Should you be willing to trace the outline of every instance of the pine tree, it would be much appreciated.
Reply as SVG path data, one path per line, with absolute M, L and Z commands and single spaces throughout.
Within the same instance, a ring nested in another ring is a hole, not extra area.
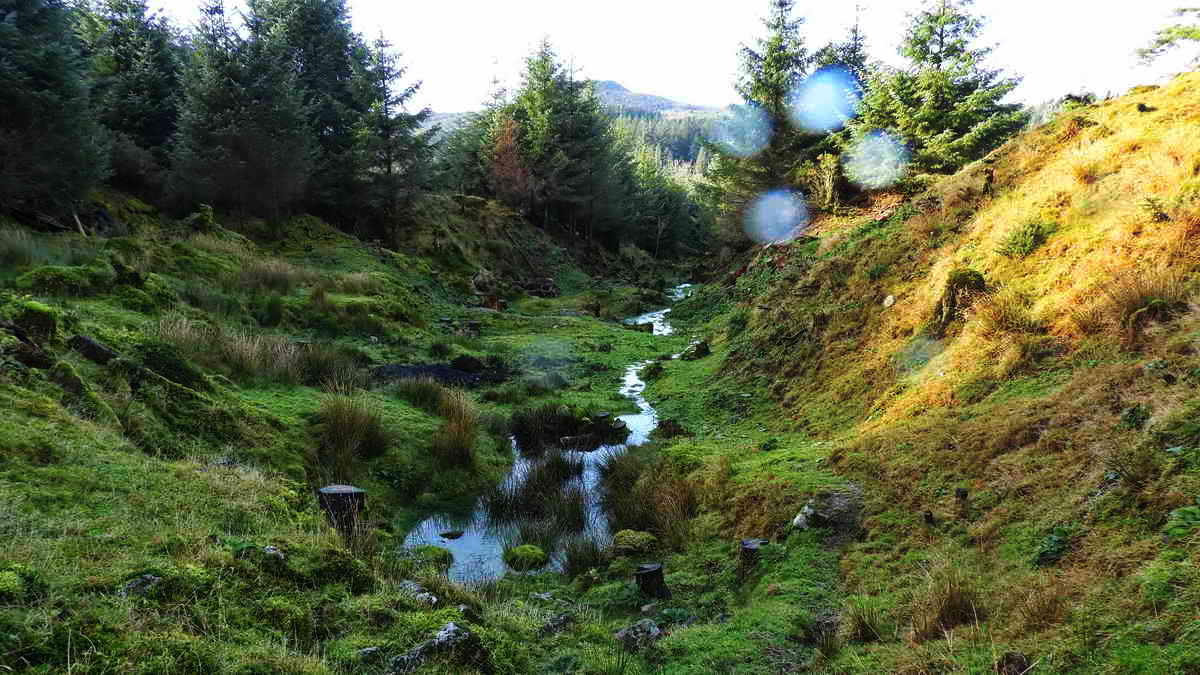
M 114 135 L 113 162 L 116 182 L 127 187 L 156 187 L 168 153 L 167 143 L 174 132 L 178 113 L 178 94 L 182 54 L 175 32 L 167 20 L 151 12 L 144 0 L 97 0 L 92 5 L 81 8 L 79 30 L 91 60 L 95 84 L 93 100 L 101 121 Z
M 87 190 L 106 177 L 108 166 L 107 139 L 91 112 L 87 62 L 81 57 L 79 41 L 73 29 L 71 14 L 60 0 L 6 0 L 0 7 L 0 95 L 0 210 L 30 213 L 66 213 Z
M 912 17 L 899 51 L 911 64 L 906 70 L 880 71 L 870 80 L 859 119 L 852 125 L 856 139 L 879 129 L 897 135 L 910 149 L 913 169 L 932 172 L 950 172 L 994 149 L 1024 125 L 1025 117 L 1018 105 L 1000 103 L 1017 85 L 1020 79 L 1002 76 L 1001 71 L 985 69 L 983 62 L 992 50 L 975 46 L 984 21 L 969 12 L 974 0 L 927 0 L 924 8 Z
M 431 114 L 428 109 L 409 114 L 404 106 L 418 91 L 420 84 L 400 85 L 407 69 L 400 65 L 399 57 L 381 36 L 367 52 L 356 75 L 358 95 L 367 111 L 355 125 L 357 163 L 362 174 L 351 178 L 362 183 L 365 193 L 363 201 L 375 223 L 366 225 L 379 229 L 379 223 L 393 223 L 409 207 L 421 189 L 426 187 L 424 179 L 432 153 L 432 138 L 437 129 L 420 130 Z
M 1189 8 L 1180 8 L 1175 11 L 1175 15 L 1180 18 L 1190 16 L 1196 19 L 1197 23 L 1178 23 L 1163 28 L 1158 31 L 1154 39 L 1148 47 L 1138 50 L 1138 54 L 1144 62 L 1150 63 L 1170 50 L 1180 47 L 1189 42 L 1196 43 L 1195 47 L 1200 47 L 1200 6 Z M 1195 65 L 1200 65 L 1200 50 L 1191 63 Z
M 184 99 L 173 147 L 169 190 L 179 206 L 190 209 L 201 203 L 230 208 L 275 218 L 293 207 L 302 195 L 311 171 L 314 151 L 307 114 L 285 42 L 275 32 L 244 39 L 227 19 L 221 0 L 214 0 L 206 6 L 194 40 L 194 53 L 184 77 Z

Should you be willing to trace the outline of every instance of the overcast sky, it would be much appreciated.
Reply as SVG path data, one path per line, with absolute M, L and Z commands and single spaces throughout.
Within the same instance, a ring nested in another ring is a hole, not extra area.
M 511 85 L 517 83 L 522 60 L 543 36 L 549 36 L 564 60 L 574 63 L 581 77 L 618 81 L 631 90 L 700 105 L 722 106 L 739 101 L 731 85 L 736 77 L 738 44 L 751 41 L 763 33 L 760 20 L 767 8 L 767 0 L 612 0 L 585 2 L 575 0 L 350 0 L 355 28 L 370 39 L 382 32 L 403 54 L 411 76 L 424 82 L 414 106 L 429 106 L 439 113 L 478 109 L 486 99 L 494 76 Z M 1153 69 L 1139 68 L 1133 53 L 1170 19 L 1171 10 L 1188 0 L 977 0 L 975 10 L 988 18 L 983 42 L 997 45 L 992 64 L 1025 77 L 1013 99 L 1032 103 L 1083 90 L 1121 93 L 1133 85 L 1153 82 L 1165 73 L 1184 69 L 1186 57 L 1166 58 Z M 899 64 L 896 48 L 908 13 L 919 5 L 919 0 L 861 0 L 863 23 L 872 57 Z M 798 1 L 798 13 L 806 17 L 804 34 L 812 47 L 842 36 L 854 18 L 854 3 L 848 0 Z M 163 8 L 185 26 L 196 20 L 199 0 L 149 0 L 152 7 Z

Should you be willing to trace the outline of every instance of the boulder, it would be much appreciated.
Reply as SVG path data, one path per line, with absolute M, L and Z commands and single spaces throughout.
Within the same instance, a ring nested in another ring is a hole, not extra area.
M 399 585 L 400 590 L 412 596 L 416 601 L 431 607 L 436 607 L 439 601 L 436 596 L 429 592 L 422 586 L 416 582 L 411 580 L 404 580 Z
M 430 639 L 411 649 L 403 654 L 392 659 L 389 672 L 394 674 L 414 672 L 434 656 L 451 655 L 460 663 L 469 664 L 482 672 L 492 672 L 486 652 L 478 636 L 467 628 L 454 622 L 446 624 Z
M 1025 654 L 1017 652 L 1006 652 L 993 666 L 993 671 L 999 675 L 1024 675 L 1032 670 L 1034 665 Z
M 846 489 L 818 494 L 808 501 L 792 521 L 792 526 L 797 529 L 824 528 L 832 530 L 839 536 L 852 536 L 856 534 L 860 526 L 863 497 L 861 487 L 851 485 Z
M 635 652 L 648 648 L 664 636 L 663 632 L 652 619 L 643 619 L 630 626 L 615 633 L 616 640 L 628 651 Z
M 118 593 L 120 597 L 125 598 L 131 596 L 144 596 L 149 593 L 162 582 L 162 578 L 151 574 L 145 574 L 129 581 L 122 587 Z
M 681 354 L 680 358 L 687 361 L 691 361 L 706 357 L 711 354 L 711 348 L 707 341 L 701 340 L 691 345 Z
M 562 632 L 568 628 L 576 622 L 575 616 L 569 613 L 563 613 L 553 617 L 548 621 L 539 629 L 538 634 L 540 638 L 548 637 Z

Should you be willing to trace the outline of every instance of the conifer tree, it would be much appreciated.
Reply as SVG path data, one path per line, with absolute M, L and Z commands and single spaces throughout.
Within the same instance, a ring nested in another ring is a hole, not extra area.
M 0 193 L 0 210 L 29 213 L 64 213 L 93 186 L 108 175 L 108 151 L 106 137 L 91 111 L 87 63 L 81 54 L 69 11 L 60 0 L 9 0 L 0 5 Z
M 1138 50 L 1139 55 L 1143 61 L 1149 63 L 1171 50 L 1182 46 L 1186 43 L 1194 43 L 1194 47 L 1200 48 L 1200 7 L 1178 8 L 1174 14 L 1181 18 L 1190 16 L 1195 19 L 1196 23 L 1177 23 L 1163 28 L 1158 31 L 1154 39 L 1148 47 Z M 1191 62 L 1194 65 L 1200 65 L 1200 50 Z
M 227 18 L 221 0 L 212 0 L 205 8 L 194 41 L 194 53 L 184 77 L 184 97 L 173 148 L 169 190 L 179 206 L 189 210 L 201 202 L 270 217 L 282 215 L 299 200 L 309 179 L 314 151 L 307 114 L 285 40 L 277 33 L 261 33 L 250 40 L 242 38 Z
M 366 110 L 355 126 L 355 147 L 360 175 L 348 177 L 363 184 L 364 202 L 375 222 L 371 227 L 378 229 L 380 225 L 394 222 L 411 204 L 419 192 L 426 187 L 425 177 L 432 151 L 432 138 L 437 129 L 420 130 L 431 113 L 428 109 L 409 114 L 404 106 L 418 91 L 420 82 L 402 86 L 401 81 L 407 70 L 400 65 L 399 57 L 384 38 L 380 36 L 361 59 L 356 78 L 358 94 Z
M 899 136 L 908 146 L 914 169 L 932 172 L 950 172 L 994 149 L 1023 126 L 1025 119 L 1019 105 L 1001 103 L 1002 99 L 1018 85 L 1020 79 L 1002 76 L 1001 71 L 987 69 L 983 63 L 991 49 L 976 46 L 984 21 L 969 12 L 974 0 L 927 0 L 922 10 L 912 16 L 899 52 L 909 61 L 908 69 L 878 72 L 869 83 L 859 119 L 852 125 L 856 138 L 880 129 Z
M 168 152 L 167 143 L 174 132 L 177 118 L 182 51 L 174 30 L 166 19 L 151 12 L 144 0 L 97 0 L 90 5 L 81 8 L 80 33 L 91 61 L 94 81 L 93 101 L 101 121 L 114 135 L 113 161 L 116 181 L 121 185 L 137 188 L 159 183 Z
M 269 38 L 281 44 L 295 65 L 296 85 L 302 103 L 308 112 L 310 132 L 317 145 L 312 183 L 308 192 L 307 206 L 313 211 L 341 221 L 356 208 L 360 185 L 358 181 L 364 168 L 357 163 L 356 128 L 372 102 L 362 100 L 354 90 L 355 70 L 366 65 L 362 61 L 370 53 L 352 28 L 347 0 L 248 0 L 247 23 L 252 39 Z

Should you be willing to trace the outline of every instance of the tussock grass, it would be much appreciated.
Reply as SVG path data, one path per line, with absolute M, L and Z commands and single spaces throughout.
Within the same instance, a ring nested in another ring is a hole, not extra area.
M 337 281 L 337 287 L 341 292 L 360 295 L 373 295 L 382 293 L 384 289 L 384 285 L 382 281 L 371 274 L 367 272 L 354 272 L 339 277 Z
M 439 411 L 443 397 L 447 391 L 446 387 L 432 378 L 424 377 L 420 378 L 405 378 L 394 383 L 391 387 L 392 393 L 407 401 L 415 407 L 430 413 L 435 413 Z
M 1135 343 L 1142 329 L 1148 322 L 1166 320 L 1184 310 L 1193 292 L 1187 276 L 1177 269 L 1160 268 L 1132 271 L 1114 276 L 1102 288 L 1110 315 L 1121 332 L 1121 337 L 1128 343 Z
M 310 269 L 300 267 L 279 259 L 255 259 L 246 260 L 239 270 L 238 284 L 245 291 L 271 291 L 282 294 L 288 294 L 293 287 L 315 283 L 321 278 L 318 273 Z
M 609 515 L 614 530 L 628 529 L 650 531 L 669 546 L 680 547 L 686 544 L 690 534 L 691 520 L 696 514 L 700 499 L 695 485 L 685 477 L 679 475 L 662 461 L 651 462 L 632 452 L 614 452 L 605 457 L 599 467 L 601 482 L 605 490 L 601 503 Z
M 440 463 L 456 466 L 471 466 L 474 462 L 474 455 L 480 424 L 479 413 L 470 397 L 464 391 L 453 389 L 446 389 L 441 394 L 438 406 L 439 414 L 446 420 L 432 440 L 431 449 L 434 455 Z
M 846 599 L 842 615 L 842 629 L 847 640 L 866 642 L 883 640 L 886 633 L 885 621 L 886 613 L 883 605 L 879 598 L 868 596 L 853 596 Z
M 563 572 L 569 579 L 594 569 L 603 569 L 606 563 L 603 546 L 591 537 L 571 537 L 563 545 Z
M 243 243 L 206 233 L 197 233 L 188 238 L 187 243 L 196 248 L 212 253 L 226 256 L 240 261 L 250 257 L 250 252 Z
M 976 589 L 974 576 L 962 565 L 945 555 L 934 557 L 925 567 L 912 585 L 909 594 L 908 608 L 911 616 L 911 638 L 917 643 L 940 637 L 946 632 L 958 626 L 983 619 L 985 614 L 980 595 Z
M 997 250 L 998 254 L 1008 258 L 1018 259 L 1027 257 L 1044 244 L 1057 229 L 1057 226 L 1052 223 L 1036 222 L 1030 222 L 1015 228 L 1006 236 Z
M 318 414 L 321 421 L 320 441 L 317 459 L 321 470 L 333 480 L 350 481 L 356 473 L 357 460 L 374 458 L 385 454 L 392 442 L 392 435 L 384 424 L 382 413 L 377 403 L 368 394 L 335 394 L 326 396 L 323 400 Z
M 998 291 L 986 294 L 976 300 L 971 308 L 970 313 L 979 323 L 982 335 L 992 337 L 1005 333 L 1038 333 L 1044 331 L 1044 326 L 1032 313 L 1032 299 L 1028 296 L 1006 287 Z

